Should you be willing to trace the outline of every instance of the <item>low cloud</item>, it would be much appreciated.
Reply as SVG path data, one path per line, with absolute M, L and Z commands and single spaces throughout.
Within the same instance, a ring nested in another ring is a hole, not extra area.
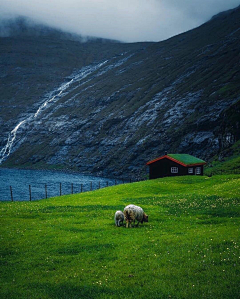
M 0 0 L 0 18 L 6 18 L 20 15 L 28 17 L 38 22 L 75 33 L 87 36 L 91 36 L 121 40 L 126 42 L 149 41 L 159 41 L 188 30 L 198 26 L 210 19 L 213 15 L 225 10 L 239 6 L 239 0 L 197 0 L 104 0 L 21 0 Z

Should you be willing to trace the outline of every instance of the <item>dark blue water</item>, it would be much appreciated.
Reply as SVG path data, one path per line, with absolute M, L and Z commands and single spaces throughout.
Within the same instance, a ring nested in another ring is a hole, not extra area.
M 11 201 L 10 185 L 12 189 L 13 201 L 23 201 L 30 200 L 30 194 L 31 194 L 31 200 L 36 200 L 46 198 L 57 196 L 66 194 L 77 193 L 93 190 L 104 187 L 121 183 L 120 181 L 116 181 L 113 179 L 109 179 L 91 176 L 87 176 L 76 173 L 71 173 L 60 171 L 34 170 L 8 169 L 0 168 L 0 201 Z M 29 184 L 31 191 L 29 189 Z

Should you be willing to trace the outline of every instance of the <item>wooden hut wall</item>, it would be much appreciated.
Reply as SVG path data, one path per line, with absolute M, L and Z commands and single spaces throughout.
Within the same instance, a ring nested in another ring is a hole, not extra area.
M 164 158 L 149 165 L 149 177 L 150 179 L 154 179 L 163 177 L 168 176 L 172 176 L 191 175 L 196 175 L 196 169 L 198 166 L 201 170 L 201 172 L 197 174 L 199 175 L 203 175 L 203 165 L 190 166 L 186 167 L 173 161 L 166 158 Z M 172 172 L 172 167 L 177 167 L 178 172 Z M 192 173 L 189 173 L 189 168 L 192 168 Z

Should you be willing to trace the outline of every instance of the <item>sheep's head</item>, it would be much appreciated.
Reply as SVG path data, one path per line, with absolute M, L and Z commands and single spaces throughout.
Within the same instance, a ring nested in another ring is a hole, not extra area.
M 148 222 L 148 214 L 147 216 L 144 212 L 143 215 L 143 220 L 144 222 Z

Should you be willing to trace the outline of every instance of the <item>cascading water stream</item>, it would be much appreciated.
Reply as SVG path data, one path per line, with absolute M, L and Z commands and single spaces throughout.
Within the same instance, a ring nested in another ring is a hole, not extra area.
M 41 104 L 35 113 L 20 121 L 10 133 L 9 133 L 7 142 L 5 146 L 1 149 L 0 154 L 0 164 L 10 155 L 13 147 L 14 143 L 16 143 L 16 138 L 18 130 L 26 124 L 35 119 L 46 109 L 52 104 L 57 102 L 64 94 L 67 90 L 67 89 L 79 82 L 93 73 L 99 70 L 99 72 L 94 76 L 100 76 L 111 70 L 120 66 L 126 62 L 130 58 L 135 54 L 131 54 L 119 60 L 114 57 L 113 62 L 106 65 L 110 60 L 107 60 L 95 65 L 90 65 L 82 68 L 80 71 L 76 72 L 70 76 L 71 80 L 69 82 L 61 84 L 59 88 L 55 89 L 54 91 L 49 94 L 48 99 Z M 74 86 L 69 90 L 72 91 L 79 86 L 78 84 L 75 88 Z M 18 142 L 22 142 L 19 139 Z M 123 55 L 127 53 L 123 53 Z
M 50 94 L 47 100 L 42 104 L 40 106 L 34 114 L 32 114 L 23 120 L 18 123 L 13 130 L 9 133 L 7 142 L 5 146 L 1 149 L 0 154 L 0 164 L 10 155 L 13 145 L 16 139 L 17 133 L 20 127 L 22 127 L 27 123 L 35 119 L 42 112 L 48 107 L 49 107 L 49 104 L 54 103 L 60 99 L 64 92 L 65 91 L 74 83 L 78 82 L 82 80 L 92 73 L 100 68 L 108 62 L 107 60 L 103 62 L 96 65 L 85 67 L 80 70 L 80 72 L 74 74 L 69 82 L 61 84 L 59 88 L 55 90 L 51 93 Z M 52 96 L 54 92 L 55 94 L 56 95 Z
M 23 120 L 10 132 L 8 138 L 7 143 L 0 152 L 0 163 L 1 165 L 2 161 L 10 155 L 11 149 L 16 138 L 16 135 L 19 128 L 20 127 L 28 120 Z

